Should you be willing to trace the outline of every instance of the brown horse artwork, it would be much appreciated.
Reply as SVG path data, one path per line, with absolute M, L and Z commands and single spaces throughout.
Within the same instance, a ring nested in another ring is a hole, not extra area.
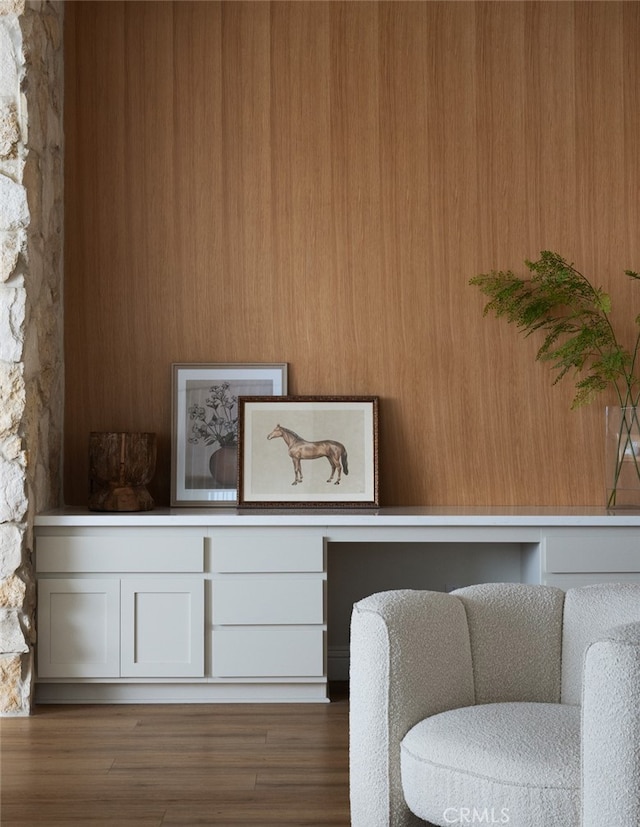
M 278 424 L 267 437 L 269 440 L 280 437 L 284 440 L 293 463 L 294 471 L 294 479 L 292 486 L 303 482 L 301 466 L 301 460 L 315 459 L 326 456 L 331 466 L 331 474 L 327 482 L 332 482 L 337 471 L 337 478 L 334 483 L 336 485 L 340 484 L 342 471 L 348 476 L 347 452 L 344 445 L 339 442 L 331 440 L 309 441 L 301 437 L 296 433 Z

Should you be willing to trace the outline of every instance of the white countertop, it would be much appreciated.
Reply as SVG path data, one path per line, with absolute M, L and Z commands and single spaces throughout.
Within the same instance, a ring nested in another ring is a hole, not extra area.
M 467 508 L 443 506 L 439 507 L 414 507 L 367 509 L 240 509 L 224 507 L 198 508 L 159 508 L 145 512 L 92 512 L 84 508 L 66 508 L 40 513 L 35 520 L 35 525 L 53 527 L 74 526 L 94 527 L 102 526 L 299 526 L 409 527 L 486 526 L 600 526 L 605 527 L 640 526 L 640 510 L 607 511 L 603 508 L 499 507 L 479 507 Z

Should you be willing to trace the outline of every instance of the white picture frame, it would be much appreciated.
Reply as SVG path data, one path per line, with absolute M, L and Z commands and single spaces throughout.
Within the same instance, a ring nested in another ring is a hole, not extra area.
M 238 398 L 242 395 L 280 396 L 287 393 L 287 363 L 173 363 L 172 368 L 172 421 L 171 506 L 219 506 L 235 507 L 238 497 L 237 474 L 237 444 Z

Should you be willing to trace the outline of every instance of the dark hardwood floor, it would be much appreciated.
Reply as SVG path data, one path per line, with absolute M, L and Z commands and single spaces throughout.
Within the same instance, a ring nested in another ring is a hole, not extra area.
M 346 686 L 333 686 L 331 704 L 135 705 L 38 705 L 30 718 L 5 718 L 0 720 L 1 782 L 1 827 L 75 827 L 95 825 L 118 827 L 158 827 L 162 825 L 318 825 L 349 825 L 348 784 L 348 700 Z

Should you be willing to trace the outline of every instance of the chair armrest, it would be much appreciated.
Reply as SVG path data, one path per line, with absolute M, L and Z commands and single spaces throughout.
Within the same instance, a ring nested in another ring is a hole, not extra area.
M 592 643 L 585 653 L 582 696 L 582 766 L 583 802 L 582 827 L 600 827 L 605 824 L 627 827 L 640 824 L 640 622 L 616 627 L 607 632 L 606 637 Z
M 408 730 L 425 717 L 450 709 L 474 704 L 474 687 L 468 626 L 463 603 L 451 594 L 427 591 L 397 590 L 375 594 L 355 604 L 351 622 L 350 679 L 350 790 L 352 827 L 406 827 L 423 823 L 408 811 L 403 796 L 400 773 L 400 742 Z

